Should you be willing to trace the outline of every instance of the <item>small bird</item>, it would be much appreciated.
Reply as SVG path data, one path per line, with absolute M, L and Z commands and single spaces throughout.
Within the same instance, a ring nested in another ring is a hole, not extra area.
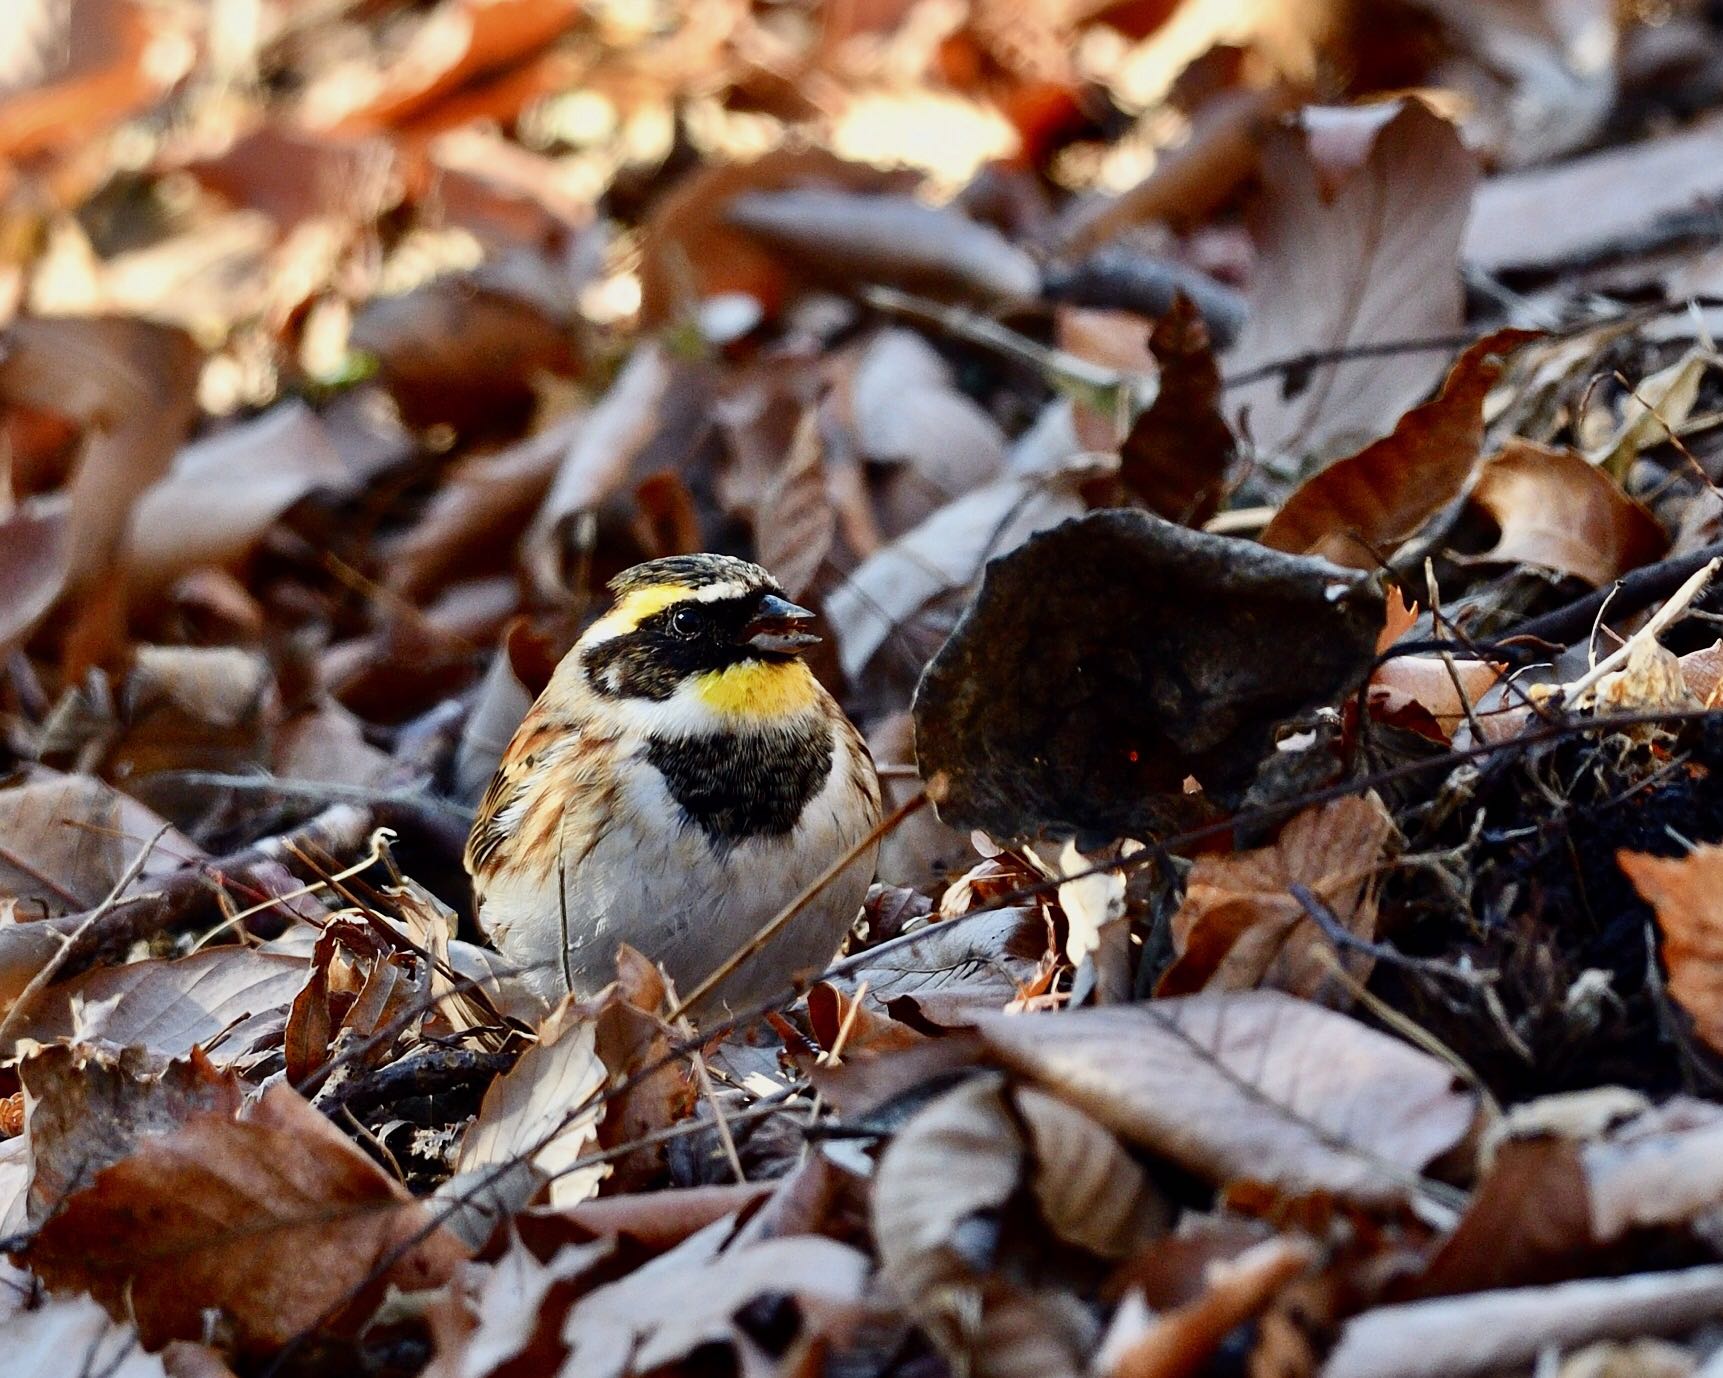
M 821 639 L 810 630 L 813 614 L 788 600 L 765 569 L 737 558 L 700 554 L 659 559 L 629 569 L 610 583 L 614 604 L 579 638 L 517 730 L 481 803 L 464 858 L 477 896 L 479 925 L 535 996 L 552 1003 L 568 990 L 587 996 L 614 978 L 616 950 L 625 942 L 661 965 L 685 998 L 801 891 L 875 830 L 882 810 L 877 775 L 862 738 L 800 656 Z M 867 846 L 761 950 L 741 964 L 691 1010 L 696 1017 L 746 1006 L 786 990 L 793 975 L 827 966 L 859 911 L 875 865 L 876 844 Z

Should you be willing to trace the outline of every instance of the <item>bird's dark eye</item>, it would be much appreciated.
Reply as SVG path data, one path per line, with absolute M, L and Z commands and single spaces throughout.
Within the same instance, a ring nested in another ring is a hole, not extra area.
M 685 639 L 695 637 L 702 628 L 702 619 L 697 612 L 689 608 L 679 608 L 672 613 L 669 623 L 669 629 L 674 636 Z

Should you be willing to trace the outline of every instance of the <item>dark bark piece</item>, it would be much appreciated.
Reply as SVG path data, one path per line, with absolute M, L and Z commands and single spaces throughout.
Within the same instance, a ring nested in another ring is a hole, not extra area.
M 1115 509 L 1064 523 L 988 566 L 980 594 L 923 676 L 914 702 L 920 767 L 945 821 L 1004 837 L 1073 830 L 1108 836 L 1151 834 L 1177 814 L 1186 777 L 1195 775 L 1210 799 L 1225 806 L 1238 802 L 1273 744 L 1276 725 L 1342 698 L 1367 674 L 1384 613 L 1381 595 L 1367 575 L 1176 526 L 1147 513 Z

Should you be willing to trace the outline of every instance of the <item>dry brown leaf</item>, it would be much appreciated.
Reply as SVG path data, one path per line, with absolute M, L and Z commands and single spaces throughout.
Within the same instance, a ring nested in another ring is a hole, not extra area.
M 309 91 L 301 105 L 309 124 L 343 133 L 380 131 L 420 117 L 468 83 L 520 64 L 577 22 L 581 10 L 577 0 L 458 0 L 433 8 L 375 81 L 354 81 L 351 71 L 338 69 Z M 513 112 L 507 107 L 486 110 L 490 118 L 505 119 Z
M 333 1311 L 336 1330 L 368 1316 L 387 1285 L 409 1290 L 439 1285 L 463 1256 L 458 1243 L 442 1229 L 430 1229 L 427 1210 L 296 1093 L 277 1084 L 239 1118 L 223 1113 L 196 1114 L 174 1132 L 141 1140 L 130 1155 L 104 1170 L 46 1223 L 29 1248 L 29 1264 L 54 1288 L 88 1289 L 110 1308 L 133 1313 L 147 1345 L 202 1336 L 208 1308 L 222 1309 L 241 1352 L 271 1351 Z
M 1716 923 L 1718 896 L 1723 893 L 1723 846 L 1700 844 L 1681 857 L 1667 858 L 1621 850 L 1616 860 L 1642 898 L 1652 907 L 1661 937 L 1661 958 L 1668 975 L 1668 992 L 1690 1017 L 1700 1038 L 1712 1049 L 1723 1053 L 1723 927 Z
M 220 947 L 180 959 L 155 959 L 92 970 L 45 993 L 13 1033 L 42 1042 L 75 1036 L 80 1040 L 142 1046 L 167 1058 L 185 1056 L 195 1047 L 206 1047 L 212 1062 L 221 1067 L 245 1057 L 254 1044 L 280 1034 L 288 1005 L 305 978 L 306 963 L 303 957 Z
M 1269 137 L 1263 161 L 1266 197 L 1248 321 L 1229 359 L 1229 373 L 1238 374 L 1314 351 L 1452 334 L 1462 324 L 1459 250 L 1476 169 L 1453 128 L 1417 101 L 1406 101 L 1386 123 L 1368 111 L 1356 118 L 1378 124 L 1366 158 L 1330 191 L 1306 132 L 1280 129 Z M 1229 406 L 1249 413 L 1243 430 L 1263 453 L 1334 455 L 1384 434 L 1441 374 L 1439 354 L 1408 354 L 1316 364 L 1304 375 L 1273 376 L 1229 390 Z
M 1122 1307 L 1104 1346 L 1096 1369 L 1107 1378 L 1190 1378 L 1208 1370 L 1209 1362 L 1230 1333 L 1263 1311 L 1286 1284 L 1310 1269 L 1318 1254 L 1313 1245 L 1297 1237 L 1268 1239 L 1232 1259 L 1218 1262 L 1205 1271 L 1205 1288 L 1196 1299 L 1159 1315 L 1147 1315 L 1144 1308 Z
M 69 499 L 61 494 L 30 499 L 6 511 L 11 494 L 0 492 L 0 615 L 0 653 L 8 652 L 30 635 L 58 598 L 72 566 L 69 542 Z
M 866 559 L 827 600 L 826 611 L 838 644 L 845 674 L 857 677 L 888 639 L 933 599 L 967 588 L 980 575 L 984 565 L 1020 545 L 1028 537 L 1085 510 L 1077 492 L 1078 474 L 1067 473 L 1040 480 L 1001 478 L 945 505 L 919 525 Z
M 191 339 L 183 331 L 126 317 L 25 318 L 14 321 L 7 333 L 7 349 L 0 361 L 0 398 L 76 420 L 85 433 L 83 451 L 69 487 L 70 502 L 63 539 L 67 562 L 63 578 L 69 591 L 87 593 L 95 589 L 119 564 L 139 496 L 164 473 L 196 414 L 195 390 L 201 358 Z M 111 657 L 123 628 L 125 584 L 117 579 L 104 584 L 69 639 L 68 667 L 74 676 L 93 662 Z
M 269 528 L 300 499 L 315 491 L 346 492 L 356 480 L 319 417 L 301 402 L 292 400 L 179 451 L 167 474 L 139 497 L 125 554 L 130 577 L 144 591 L 158 590 L 183 573 L 198 566 L 234 564 L 249 553 Z
M 918 335 L 906 330 L 882 330 L 860 354 L 852 371 L 837 390 L 837 401 L 846 403 L 857 452 L 867 460 L 901 466 L 878 501 L 878 520 L 888 536 L 896 536 L 932 514 L 942 503 L 970 493 L 1005 469 L 1007 442 L 997 423 L 956 386 L 950 366 Z
M 1670 542 L 1652 513 L 1626 495 L 1609 475 L 1572 450 L 1549 447 L 1525 440 L 1514 440 L 1484 463 L 1470 497 L 1501 527 L 1496 545 L 1477 558 L 1494 562 L 1532 564 L 1600 586 L 1661 557 Z
M 156 99 L 182 74 L 191 52 L 171 40 L 165 14 L 133 0 L 63 0 L 50 38 L 45 34 L 39 71 L 0 97 L 0 158 L 15 159 L 92 142 L 125 117 Z M 23 22 L 17 14 L 10 14 L 8 24 Z M 153 47 L 158 60 L 147 60 Z M 8 33 L 8 41 L 24 37 Z
M 197 1114 L 233 1115 L 240 1107 L 244 1093 L 235 1073 L 218 1071 L 198 1052 L 185 1059 L 169 1060 L 140 1048 L 55 1045 L 26 1054 L 18 1071 L 26 1094 L 26 1132 L 29 1138 L 31 1172 L 27 1201 L 28 1220 L 37 1226 L 56 1213 L 70 1197 L 87 1189 L 101 1171 L 130 1156 L 141 1141 L 175 1131 Z
M 1160 366 L 1160 385 L 1154 401 L 1134 424 L 1120 447 L 1120 482 L 1144 504 L 1169 520 L 1199 527 L 1218 509 L 1237 444 L 1220 411 L 1221 378 L 1209 346 L 1208 332 L 1191 301 L 1181 296 L 1155 326 L 1148 344 Z
M 0 792 L 0 893 L 22 902 L 18 918 L 29 919 L 93 908 L 109 894 L 139 852 L 163 830 L 165 822 L 145 806 L 89 775 L 65 775 L 39 768 L 22 784 Z M 126 894 L 147 889 L 154 880 L 203 855 L 200 848 L 171 828 L 159 838 Z
M 1452 1071 L 1443 1062 L 1341 1015 L 1273 990 L 1160 999 L 1143 1005 L 1076 1010 L 1054 1015 L 981 1017 L 976 1025 L 992 1054 L 1056 1095 L 1079 1106 L 1128 1142 L 1162 1154 L 1209 1181 L 1245 1178 L 1269 1182 L 1289 1192 L 1324 1191 L 1363 1203 L 1403 1200 L 1428 1162 L 1455 1147 L 1471 1129 L 1475 1107 L 1472 1095 L 1454 1089 Z
M 753 517 L 757 561 L 773 573 L 788 598 L 795 600 L 810 588 L 831 549 L 836 530 L 836 516 L 828 494 L 818 412 L 810 408 L 803 413 L 781 467 L 768 486 Z
M 1031 1087 L 1010 1092 L 1001 1076 L 975 1077 L 926 1106 L 898 1132 L 881 1158 L 872 1192 L 872 1218 L 884 1280 L 950 1357 L 991 1375 L 1012 1372 L 996 1331 L 1008 1323 L 997 1312 L 1037 1307 L 1014 1288 L 988 1285 L 997 1265 L 984 1222 L 1000 1221 L 1024 1186 L 1031 1192 L 1043 1220 L 1063 1239 L 1107 1257 L 1118 1257 L 1165 1229 L 1169 1210 L 1141 1170 L 1102 1127 L 1068 1105 Z
M 1685 129 L 1590 153 L 1550 167 L 1532 168 L 1488 179 L 1480 185 L 1465 239 L 1466 261 L 1492 273 L 1515 268 L 1547 268 L 1590 258 L 1628 245 L 1663 219 L 1690 209 L 1695 203 L 1723 192 L 1723 117 L 1713 115 Z
M 585 423 L 585 414 L 577 412 L 558 419 L 523 441 L 495 453 L 468 457 L 452 467 L 416 525 L 387 547 L 386 586 L 410 599 L 420 600 L 446 586 L 453 577 L 467 577 L 488 567 L 506 568 L 506 556 L 543 498 Z
M 461 432 L 509 431 L 511 422 L 524 423 L 537 405 L 532 383 L 543 375 L 572 374 L 580 364 L 570 325 L 575 315 L 569 283 L 558 265 L 524 255 L 514 259 L 491 259 L 471 273 L 440 276 L 402 295 L 371 298 L 355 316 L 350 333 L 351 347 L 375 357 L 379 376 L 411 426 L 448 425 Z
M 1442 741 L 1450 741 L 1460 725 L 1466 721 L 1466 713 L 1500 678 L 1506 667 L 1500 662 L 1465 660 L 1444 661 L 1439 655 L 1397 656 L 1376 668 L 1369 685 L 1370 712 L 1379 719 L 1418 728 L 1417 713 L 1407 711 L 1416 709 L 1428 714 Z
M 1374 569 L 1431 517 L 1460 494 L 1477 461 L 1483 438 L 1483 401 L 1503 370 L 1502 355 L 1536 336 L 1531 332 L 1506 328 L 1476 341 L 1454 363 L 1437 397 L 1402 415 L 1390 434 L 1313 475 L 1297 489 L 1262 532 L 1261 541 L 1272 548 L 1321 556 L 1353 568 Z
M 1704 707 L 1714 707 L 1723 701 L 1723 638 L 1711 646 L 1680 656 L 1680 666 L 1689 692 Z
M 713 166 L 683 178 L 654 208 L 645 226 L 641 278 L 643 323 L 649 327 L 665 324 L 711 298 L 735 294 L 750 296 L 769 314 L 774 314 L 805 281 L 786 259 L 728 221 L 733 200 L 747 194 L 820 186 L 868 193 L 893 189 L 905 181 L 858 163 L 846 162 L 821 149 L 779 149 L 750 163 Z
M 747 193 L 731 200 L 724 219 L 796 260 L 812 275 L 846 281 L 886 282 L 913 290 L 975 298 L 987 303 L 1034 297 L 1040 289 L 1040 269 L 1031 257 L 992 228 L 977 223 L 950 206 L 935 208 L 906 195 L 848 192 L 804 187 L 781 191 Z
M 1251 989 L 1263 985 L 1331 1005 L 1349 1004 L 1349 987 L 1333 972 L 1332 958 L 1359 983 L 1367 980 L 1374 961 L 1367 953 L 1335 948 L 1289 891 L 1293 884 L 1303 885 L 1331 909 L 1346 930 L 1366 942 L 1375 939 L 1376 881 L 1395 824 L 1378 797 L 1372 794 L 1363 798 L 1349 797 L 1303 811 L 1288 822 L 1273 845 L 1233 856 L 1199 856 L 1188 878 L 1184 900 L 1171 922 L 1176 957 L 1159 982 L 1158 995 Z

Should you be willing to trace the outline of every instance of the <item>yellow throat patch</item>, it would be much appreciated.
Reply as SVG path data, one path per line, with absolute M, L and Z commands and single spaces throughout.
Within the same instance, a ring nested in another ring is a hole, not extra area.
M 752 719 L 770 719 L 788 716 L 806 709 L 816 702 L 819 686 L 808 668 L 800 659 L 783 662 L 749 661 L 699 675 L 693 679 L 693 692 L 699 701 L 714 712 L 728 716 Z

